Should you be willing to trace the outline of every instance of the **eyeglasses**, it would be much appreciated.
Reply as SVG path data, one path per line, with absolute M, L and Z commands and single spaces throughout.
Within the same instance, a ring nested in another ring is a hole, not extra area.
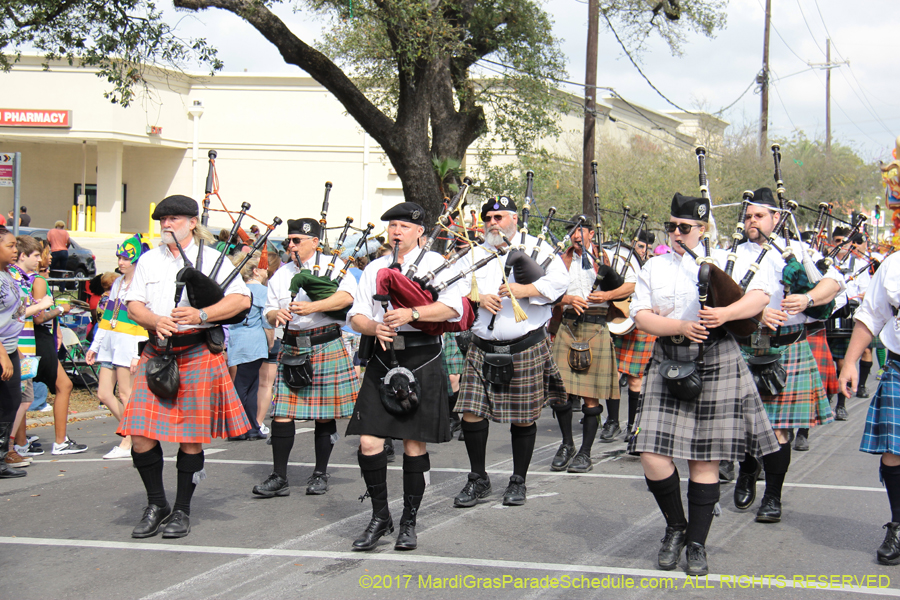
M 293 244 L 297 246 L 299 246 L 303 241 L 313 239 L 308 237 L 304 238 L 300 237 L 289 237 L 285 239 L 288 244 Z
M 490 221 L 500 222 L 504 219 L 506 215 L 500 214 L 496 214 L 494 215 L 488 215 L 485 220 L 489 222 Z
M 666 232 L 669 233 L 673 233 L 677 230 L 683 235 L 689 234 L 694 227 L 700 227 L 700 225 L 696 225 L 684 223 L 665 222 L 663 225 Z

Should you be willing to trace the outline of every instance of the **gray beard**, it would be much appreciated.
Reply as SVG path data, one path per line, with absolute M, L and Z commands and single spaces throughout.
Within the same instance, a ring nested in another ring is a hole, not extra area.
M 496 247 L 500 247 L 505 243 L 500 233 L 501 232 L 493 232 L 489 231 L 485 233 L 485 242 L 490 245 Z M 508 239 L 512 240 L 516 233 L 514 225 L 509 231 L 500 229 L 504 235 L 505 234 Z

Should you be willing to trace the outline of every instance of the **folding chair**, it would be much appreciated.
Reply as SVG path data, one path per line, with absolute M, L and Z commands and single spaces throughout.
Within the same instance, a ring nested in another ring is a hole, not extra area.
M 62 338 L 62 343 L 65 353 L 60 359 L 63 367 L 66 372 L 78 378 L 91 395 L 96 398 L 90 386 L 97 386 L 99 381 L 98 373 L 95 366 L 86 364 L 86 355 L 88 348 L 78 337 L 74 331 L 61 325 L 58 329 Z

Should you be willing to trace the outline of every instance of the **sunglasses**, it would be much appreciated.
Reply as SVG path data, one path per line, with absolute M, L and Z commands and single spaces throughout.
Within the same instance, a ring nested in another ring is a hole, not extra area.
M 505 217 L 507 215 L 498 214 L 494 214 L 496 215 L 491 215 L 487 216 L 485 220 L 489 222 L 492 221 L 498 222 L 502 221 Z
M 288 237 L 285 241 L 289 244 L 293 244 L 299 246 L 302 242 L 306 240 L 312 239 L 314 238 Z
M 664 228 L 667 233 L 673 233 L 677 230 L 683 235 L 689 234 L 694 227 L 700 227 L 700 225 L 694 225 L 685 223 L 681 223 L 677 224 L 673 222 L 666 222 L 662 224 Z

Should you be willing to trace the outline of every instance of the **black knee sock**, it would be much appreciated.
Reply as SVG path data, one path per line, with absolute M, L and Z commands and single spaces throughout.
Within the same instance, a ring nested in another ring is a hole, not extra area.
M 780 500 L 784 480 L 790 464 L 791 456 L 791 446 L 788 442 L 780 445 L 780 450 L 776 452 L 763 457 L 763 462 L 765 469 L 765 475 L 766 485 L 764 494 L 775 497 Z
M 177 486 L 176 497 L 173 510 L 181 510 L 186 514 L 190 515 L 190 505 L 193 493 L 196 487 L 195 478 L 195 474 L 203 470 L 204 462 L 204 454 L 202 450 L 197 454 L 188 454 L 179 450 L 176 461 L 177 475 Z
M 635 421 L 636 417 L 637 410 L 640 402 L 640 391 L 634 391 L 628 390 L 628 424 L 633 425 Z
M 372 455 L 365 455 L 358 451 L 358 463 L 362 472 L 363 478 L 367 486 L 373 486 L 386 482 L 387 472 L 387 457 L 385 451 Z
M 475 473 L 483 477 L 487 477 L 486 470 L 486 450 L 489 428 L 489 422 L 485 419 L 475 422 L 470 422 L 463 419 L 461 427 L 465 435 L 465 444 L 470 463 L 471 472 Z
M 858 385 L 860 386 L 864 385 L 871 370 L 873 363 L 872 361 L 864 361 L 860 360 L 859 367 L 859 374 Z
M 524 427 L 513 425 L 510 428 L 513 460 L 513 474 L 518 475 L 525 479 L 532 458 L 536 437 L 536 424 L 532 423 L 531 425 Z
M 839 393 L 837 396 L 836 408 L 839 407 L 845 407 L 845 403 L 846 399 L 844 395 Z
M 900 466 L 888 466 L 881 462 L 880 471 L 882 480 L 886 489 L 891 509 L 891 522 L 900 522 Z
M 687 543 L 696 542 L 704 545 L 714 516 L 715 506 L 720 496 L 720 482 L 705 484 L 698 483 L 689 480 L 687 493 L 689 516 L 686 538 Z
M 554 409 L 554 413 L 558 422 L 562 437 L 562 442 L 569 445 L 574 445 L 572 422 L 573 422 L 573 410 L 571 400 L 564 408 Z
M 583 437 L 580 452 L 590 456 L 591 450 L 599 427 L 600 415 L 602 412 L 602 407 L 598 405 L 595 407 L 589 407 L 585 406 L 582 408 L 584 416 L 583 419 Z
M 607 420 L 610 420 L 614 422 L 619 422 L 620 399 L 609 399 L 606 401 L 607 407 Z
M 333 447 L 332 438 L 337 433 L 336 422 L 332 420 L 325 423 L 315 422 L 315 452 L 316 462 L 314 472 L 326 473 L 328 464 Z
M 685 529 L 688 523 L 684 513 L 684 509 L 680 493 L 680 482 L 677 467 L 672 475 L 662 480 L 651 480 L 645 476 L 647 486 L 655 498 L 661 511 L 665 518 L 668 526 L 680 529 Z
M 798 428 L 797 432 L 797 436 L 803 435 L 803 436 L 808 438 L 809 434 L 809 428 Z
M 414 520 L 426 488 L 425 473 L 430 470 L 430 461 L 428 453 L 418 456 L 403 455 L 403 485 L 404 507 L 400 522 Z
M 758 461 L 754 457 L 749 454 L 745 454 L 745 459 L 739 463 L 739 473 L 751 474 L 755 472 L 758 466 Z
M 273 420 L 271 423 L 271 428 L 270 433 L 272 442 L 273 464 L 273 469 L 275 473 L 286 479 L 287 475 L 286 471 L 289 458 L 294 443 L 295 433 L 295 425 L 293 421 L 285 422 L 281 422 Z
M 132 449 L 133 465 L 138 471 L 147 492 L 148 504 L 164 507 L 167 503 L 163 480 L 163 452 L 159 443 L 150 450 L 143 453 L 139 453 Z

